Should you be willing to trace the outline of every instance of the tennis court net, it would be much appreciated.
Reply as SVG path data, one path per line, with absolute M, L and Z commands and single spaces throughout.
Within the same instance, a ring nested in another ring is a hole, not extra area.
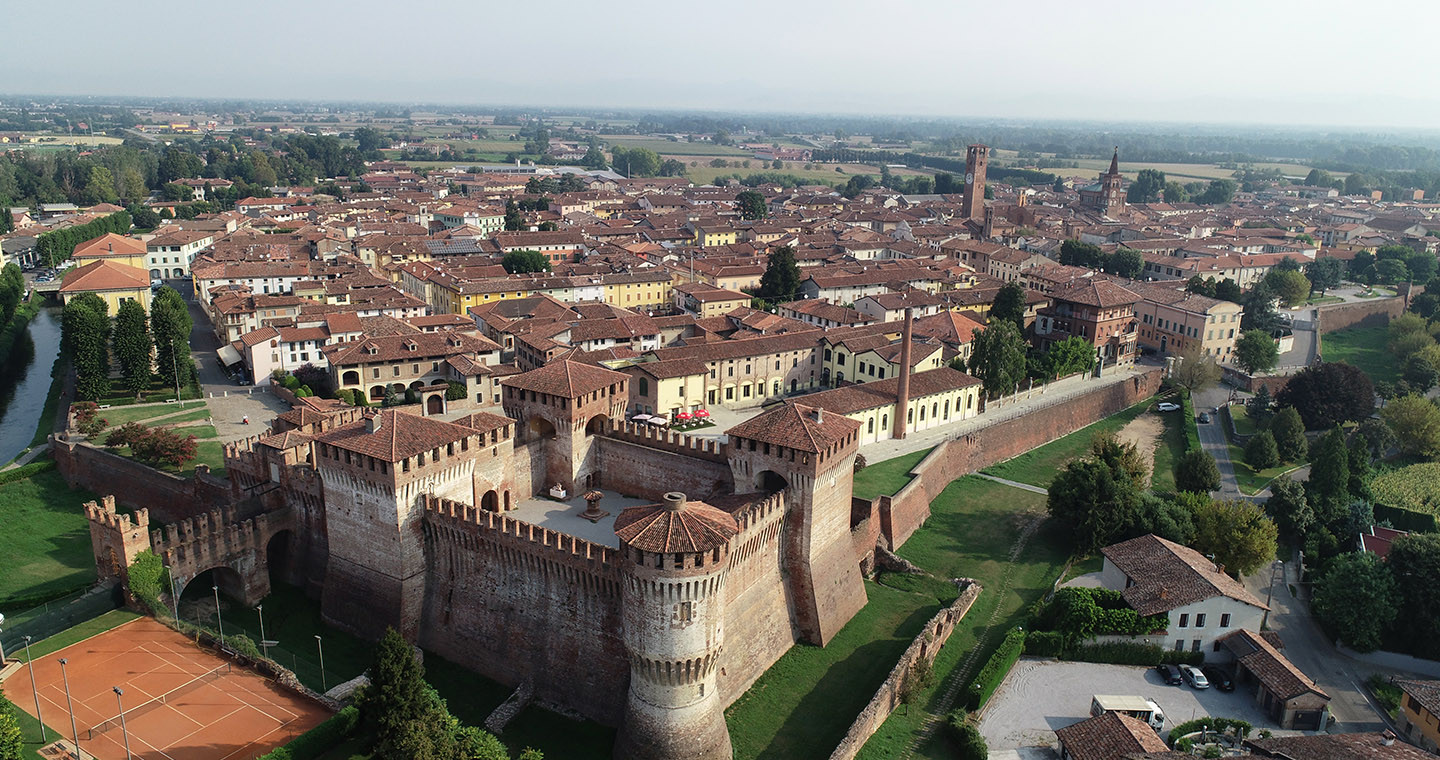
M 130 719 L 143 712 L 164 704 L 177 697 L 190 692 L 231 672 L 231 663 L 226 663 L 212 670 L 202 674 L 170 690 L 128 709 L 117 715 L 89 729 L 88 738 L 92 739 L 107 730 L 122 725 L 122 719 Z

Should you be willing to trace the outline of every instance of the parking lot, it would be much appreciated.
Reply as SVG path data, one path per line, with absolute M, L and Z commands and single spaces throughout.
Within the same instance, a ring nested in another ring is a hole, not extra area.
M 1027 659 L 1018 663 L 988 703 L 979 728 L 992 750 L 1007 750 L 1023 747 L 1056 746 L 1055 730 L 1088 718 L 1092 696 L 1097 694 L 1142 696 L 1155 700 L 1167 716 L 1166 727 L 1207 715 L 1243 719 L 1253 724 L 1257 729 L 1268 728 L 1280 736 L 1299 732 L 1276 730 L 1276 725 L 1261 713 L 1249 691 L 1242 685 L 1229 694 L 1214 688 L 1201 691 L 1185 686 L 1167 686 L 1153 670 L 1141 667 Z

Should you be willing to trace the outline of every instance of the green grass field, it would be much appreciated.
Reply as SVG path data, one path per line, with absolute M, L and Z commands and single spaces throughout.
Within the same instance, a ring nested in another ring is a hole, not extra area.
M 854 476 L 853 497 L 871 499 L 881 495 L 893 495 L 911 480 L 909 473 L 932 449 L 925 450 L 904 455 L 867 466 Z
M 711 143 L 697 142 L 672 141 L 661 138 L 627 135 L 600 135 L 599 139 L 608 146 L 618 145 L 627 148 L 647 148 L 663 156 L 716 156 L 745 158 L 754 155 L 750 152 L 735 146 L 718 145 Z
M 1054 476 L 1066 463 L 1085 454 L 1089 449 L 1092 440 L 1098 434 L 1115 432 L 1147 410 L 1154 400 L 1146 400 L 1118 413 L 1028 452 L 981 470 L 984 474 L 1046 488 Z
M 1154 451 L 1151 490 L 1159 493 L 1175 491 L 1175 465 L 1187 449 L 1185 422 L 1184 415 L 1177 413 L 1163 413 L 1159 415 L 1164 423 L 1164 431 Z
M 1343 330 L 1322 335 L 1320 352 L 1326 362 L 1344 361 L 1361 369 L 1375 382 L 1394 382 L 1400 379 L 1400 367 L 1395 354 L 1387 350 L 1388 336 L 1386 327 L 1368 327 Z
M 1228 427 L 1221 422 L 1237 484 L 1242 492 L 1248 495 L 1256 494 L 1265 488 L 1276 478 L 1303 465 L 1304 463 L 1289 463 L 1257 471 L 1245 462 L 1245 452 L 1243 446 L 1237 444 Z M 1243 406 L 1230 406 L 1231 415 L 1236 415 L 1237 428 L 1241 427 L 1241 419 L 1251 430 L 1255 427 L 1253 421 L 1236 410 L 1243 410 Z
M 0 521 L 5 527 L 0 536 L 0 608 L 6 607 L 6 600 L 78 588 L 93 582 L 96 576 L 91 548 L 88 523 L 82 508 L 82 503 L 99 498 L 87 491 L 71 490 L 58 471 L 53 470 L 0 486 Z
M 941 605 L 934 596 L 897 590 L 872 582 L 866 582 L 867 604 L 824 648 L 798 643 L 776 662 L 755 684 L 726 711 L 736 759 L 827 758 L 907 647 Z
M 937 657 L 935 664 L 936 684 L 920 695 L 912 707 L 896 711 L 866 744 L 859 757 L 874 760 L 899 756 L 925 720 L 926 710 L 936 710 L 950 678 L 957 677 L 961 665 L 978 646 L 969 674 L 972 678 L 1008 630 L 1023 620 L 1025 609 L 1049 590 L 1068 557 L 1067 537 L 1047 523 L 1034 533 L 1012 564 L 1009 555 L 1025 524 L 1044 512 L 1044 496 L 971 476 L 953 482 L 932 504 L 932 517 L 897 553 L 940 577 L 975 577 L 985 589 Z M 953 757 L 953 750 L 940 732 L 920 747 L 917 756 L 939 760 Z
M 187 410 L 207 411 L 197 417 L 181 414 L 163 421 L 167 424 L 192 419 L 204 419 L 208 414 L 204 400 L 175 404 L 105 409 L 99 411 L 99 416 L 106 420 L 110 427 L 118 427 L 129 422 L 143 422 L 160 416 L 172 414 Z
M 223 444 L 218 439 L 218 433 L 212 425 L 193 425 L 177 428 L 176 432 L 182 435 L 195 435 L 197 439 L 196 457 L 178 468 L 166 466 L 154 466 L 159 470 L 182 476 L 187 476 L 195 471 L 196 467 L 201 464 L 209 465 L 212 475 L 223 478 L 225 474 Z M 118 455 L 128 458 L 133 458 L 130 448 L 126 446 L 107 450 Z M 204 409 L 177 417 L 174 421 L 183 421 L 187 417 L 198 414 L 201 420 L 210 414 Z

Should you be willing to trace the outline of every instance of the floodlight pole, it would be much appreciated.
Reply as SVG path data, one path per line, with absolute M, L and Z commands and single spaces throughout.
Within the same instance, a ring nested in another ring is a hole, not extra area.
M 36 718 L 40 726 L 42 737 L 42 744 L 47 741 L 45 724 L 41 715 L 41 706 L 38 697 L 38 690 L 33 671 L 33 660 L 30 654 L 29 647 L 32 637 L 28 635 L 23 637 L 26 654 L 26 659 L 32 685 L 32 694 L 34 698 L 36 709 Z
M 257 611 L 259 614 L 259 620 L 261 639 L 260 645 L 261 645 L 265 658 L 269 660 L 268 651 L 268 647 L 266 644 L 266 637 L 263 616 L 263 604 L 257 606 Z
M 127 760 L 132 760 L 132 756 L 128 738 L 128 730 L 126 724 L 122 698 L 124 692 L 120 687 L 116 686 L 112 688 L 117 697 L 117 705 L 119 709 L 119 715 L 127 756 Z
M 322 682 L 322 690 L 328 693 L 328 683 L 326 677 L 323 656 L 323 643 L 320 635 L 316 633 L 315 637 L 319 654 Z
M 225 639 L 223 631 L 223 619 L 221 615 L 220 603 L 218 593 L 218 585 L 212 585 L 212 591 L 214 592 L 216 607 L 218 628 L 222 650 L 225 646 Z
M 74 745 L 77 756 L 82 756 L 80 750 L 78 739 L 78 730 L 73 709 L 73 704 L 68 684 L 68 675 L 66 667 L 68 662 L 67 658 L 60 658 L 58 661 L 61 666 L 62 672 L 62 679 L 66 695 L 67 703 L 67 708 L 69 712 L 72 725 L 72 733 Z

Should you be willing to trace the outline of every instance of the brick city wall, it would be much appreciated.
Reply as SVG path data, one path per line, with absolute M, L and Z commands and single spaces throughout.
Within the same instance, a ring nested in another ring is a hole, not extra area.
M 1406 301 L 1403 297 L 1371 299 L 1364 301 L 1318 307 L 1316 311 L 1318 318 L 1317 330 L 1321 335 L 1354 327 L 1364 327 L 1387 326 L 1390 320 L 1402 314 L 1406 306 Z
M 101 495 L 114 495 L 119 503 L 136 508 L 149 508 L 152 521 L 164 523 L 179 521 L 234 502 L 230 481 L 207 474 L 209 469 L 202 464 L 190 477 L 182 478 L 117 455 L 87 443 L 66 440 L 64 433 L 50 436 L 50 448 L 58 469 L 72 488 L 80 487 Z
M 427 570 L 423 622 L 419 629 L 419 645 L 505 685 L 532 682 L 536 699 L 614 726 L 621 722 L 628 687 L 629 662 L 621 637 L 619 570 L 615 550 L 456 502 L 435 500 L 427 503 L 424 525 Z
M 960 595 L 951 605 L 935 615 L 907 649 L 870 701 L 853 723 L 845 737 L 830 756 L 831 760 L 850 760 L 858 755 L 866 742 L 901 703 L 901 687 L 908 673 L 923 662 L 926 667 L 932 663 L 956 627 L 969 611 L 983 588 L 976 582 L 970 580 Z
M 702 459 L 663 448 L 652 447 L 647 441 L 607 436 L 594 439 L 598 450 L 601 487 L 629 496 L 659 500 L 660 495 L 670 491 L 681 491 L 695 501 L 733 492 L 732 470 L 724 460 Z
M 728 705 L 743 694 L 764 672 L 798 640 L 798 633 L 792 625 L 789 601 L 782 569 L 782 544 L 786 507 L 785 492 L 780 492 L 764 498 L 735 514 L 742 530 L 732 542 L 726 579 L 725 628 L 728 632 L 721 656 L 719 686 L 722 704 Z
M 1079 397 L 1066 400 L 1038 412 L 1020 416 L 985 427 L 959 438 L 942 442 L 912 470 L 913 479 L 893 496 L 882 496 L 872 501 L 872 521 L 878 515 L 880 531 L 892 549 L 900 547 L 929 517 L 931 502 L 955 479 L 1018 455 L 1068 434 L 1152 396 L 1160 389 L 1162 371 L 1156 368 L 1122 382 L 1105 386 Z M 863 510 L 852 507 L 852 526 L 864 523 Z M 1036 414 L 1043 414 L 1044 424 L 1036 424 Z

